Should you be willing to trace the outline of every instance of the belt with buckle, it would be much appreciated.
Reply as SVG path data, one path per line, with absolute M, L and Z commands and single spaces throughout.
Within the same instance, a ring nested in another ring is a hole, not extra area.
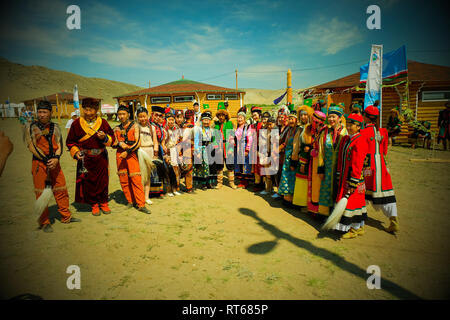
M 84 149 L 82 150 L 84 154 L 94 156 L 96 156 L 102 153 L 105 149 L 104 148 L 102 149 Z

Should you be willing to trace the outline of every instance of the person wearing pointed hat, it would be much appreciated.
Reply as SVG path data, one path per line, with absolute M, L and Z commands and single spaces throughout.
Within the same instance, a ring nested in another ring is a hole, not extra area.
M 311 136 L 311 118 L 314 113 L 314 109 L 306 105 L 300 107 L 297 111 L 300 116 L 300 120 L 301 124 L 297 133 L 294 137 L 293 148 L 291 159 L 291 169 L 295 171 L 295 181 L 293 198 L 292 203 L 297 206 L 303 207 L 307 207 L 308 191 L 308 175 L 310 154 L 312 137 Z
M 151 212 L 145 207 L 145 197 L 137 151 L 140 145 L 140 134 L 139 125 L 133 121 L 129 121 L 130 115 L 130 108 L 123 106 L 119 106 L 118 113 L 120 124 L 114 128 L 115 141 L 113 145 L 117 150 L 116 157 L 118 174 L 120 183 L 126 199 L 128 203 L 127 208 L 137 207 L 138 211 L 148 214 Z
M 252 165 L 250 163 L 250 154 L 254 136 L 252 132 L 252 127 L 245 122 L 246 114 L 246 107 L 244 106 L 238 110 L 237 117 L 237 126 L 234 135 L 235 142 L 234 145 L 234 156 L 235 176 L 241 181 L 237 187 L 238 188 L 242 188 L 246 189 L 253 177 L 252 169 Z
M 367 145 L 367 155 L 364 162 L 364 168 L 363 170 L 366 188 L 365 197 L 367 201 L 371 202 L 374 208 L 383 212 L 385 216 L 389 218 L 390 224 L 387 229 L 388 232 L 395 232 L 399 231 L 395 192 L 394 191 L 391 177 L 387 166 L 386 157 L 388 150 L 388 131 L 384 128 L 379 128 L 379 111 L 377 107 L 369 106 L 365 108 L 364 116 L 366 125 L 360 134 L 365 138 Z
M 299 129 L 297 125 L 297 112 L 294 110 L 292 110 L 289 115 L 288 119 L 289 127 L 287 131 L 285 140 L 286 142 L 284 162 L 283 161 L 280 183 L 278 190 L 279 195 L 284 197 L 283 203 L 287 206 L 291 206 L 292 202 L 295 184 L 295 168 L 291 168 L 291 157 L 293 150 L 294 137 Z
M 318 213 L 319 203 L 320 188 L 321 182 L 320 175 L 318 171 L 319 163 L 319 136 L 321 132 L 325 126 L 326 115 L 322 112 L 316 110 L 311 117 L 312 121 L 311 126 L 307 129 L 308 133 L 311 137 L 311 145 L 309 166 L 308 173 L 308 202 L 307 207 L 308 211 L 316 218 Z
M 329 106 L 327 118 L 327 124 L 319 135 L 318 142 L 319 146 L 318 155 L 318 172 L 320 175 L 321 180 L 319 198 L 319 205 L 318 214 L 324 218 L 328 216 L 330 212 L 330 208 L 333 208 L 336 190 L 337 187 L 335 179 L 336 164 L 337 155 L 342 137 L 348 134 L 347 129 L 341 125 L 341 118 L 343 115 L 344 111 L 339 105 Z
M 217 179 L 218 183 L 216 187 L 221 188 L 223 185 L 224 168 L 226 166 L 228 174 L 229 185 L 232 189 L 236 189 L 236 186 L 234 182 L 234 172 L 233 143 L 229 140 L 233 137 L 234 125 L 230 119 L 229 114 L 224 103 L 219 102 L 216 117 L 218 120 L 214 122 L 214 130 L 220 131 L 220 135 L 222 138 L 222 143 L 219 144 L 220 148 L 219 152 L 223 153 L 223 164 L 216 164 L 217 170 Z
M 92 213 L 95 217 L 100 215 L 100 211 L 104 214 L 109 214 L 111 211 L 108 204 L 109 168 L 108 152 L 106 148 L 112 146 L 115 140 L 114 132 L 107 121 L 101 118 L 97 113 L 100 107 L 99 101 L 91 98 L 87 98 L 82 101 L 83 116 L 75 120 L 72 124 L 67 135 L 66 144 L 73 159 L 77 160 L 75 203 L 84 203 L 92 206 Z
M 337 176 L 337 190 L 336 205 L 343 197 L 349 197 L 342 216 L 339 221 L 333 228 L 343 232 L 342 239 L 350 239 L 364 234 L 364 227 L 367 216 L 365 197 L 365 186 L 363 172 L 364 161 L 367 153 L 367 144 L 365 138 L 360 132 L 361 127 L 364 121 L 363 116 L 356 114 L 351 114 L 348 118 L 347 125 L 348 135 L 343 137 L 339 149 L 336 174 Z
M 194 173 L 194 182 L 196 182 L 202 190 L 212 189 L 216 179 L 216 174 L 215 163 L 212 163 L 212 159 L 209 155 L 216 144 L 215 137 L 212 129 L 210 126 L 210 121 L 212 120 L 211 113 L 205 110 L 201 115 L 200 121 L 202 125 L 194 127 Z
M 47 101 L 40 101 L 37 106 L 37 121 L 25 125 L 24 130 L 24 134 L 25 142 L 29 150 L 33 155 L 31 167 L 31 171 L 33 179 L 34 190 L 37 201 L 43 193 L 49 183 L 51 186 L 51 190 L 58 206 L 58 211 L 61 215 L 61 222 L 64 223 L 78 222 L 82 220 L 72 217 L 69 207 L 69 197 L 65 177 L 60 165 L 60 159 L 63 150 L 62 137 L 59 126 L 51 121 L 52 105 Z M 39 228 L 46 232 L 53 232 L 49 216 L 49 208 L 45 206 L 38 219 Z

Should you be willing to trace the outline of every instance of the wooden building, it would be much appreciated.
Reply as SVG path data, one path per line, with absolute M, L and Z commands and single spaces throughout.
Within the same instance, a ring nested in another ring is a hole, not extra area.
M 42 100 L 47 100 L 52 104 L 53 108 L 52 116 L 59 118 L 70 118 L 71 113 L 75 110 L 73 100 L 73 93 L 65 92 L 60 92 L 49 95 L 30 99 L 23 101 L 26 106 L 28 110 L 32 110 L 36 111 L 37 104 Z M 91 98 L 100 101 L 101 105 L 101 99 L 99 98 L 85 96 L 79 95 L 80 109 L 81 109 L 82 100 L 86 98 Z
M 384 86 L 382 90 L 382 125 L 384 128 L 387 124 L 391 109 L 397 106 L 402 106 L 402 110 L 408 107 L 414 112 L 415 119 L 421 121 L 425 120 L 431 122 L 431 131 L 438 132 L 438 128 L 437 124 L 439 111 L 445 108 L 445 103 L 450 102 L 450 67 L 423 63 L 409 60 L 408 63 L 408 78 L 397 79 L 394 83 Z M 312 94 L 325 99 L 328 93 L 335 104 L 343 101 L 347 114 L 352 103 L 364 100 L 365 88 L 360 86 L 360 73 L 359 72 L 319 85 L 312 88 Z M 408 136 L 411 132 L 412 128 L 405 124 L 402 126 L 402 132 L 398 139 L 399 142 L 406 142 Z
M 202 83 L 182 78 L 182 79 L 157 86 L 148 88 L 114 97 L 119 104 L 128 104 L 131 102 L 135 112 L 138 102 L 143 106 L 147 106 L 148 110 L 151 110 L 151 106 L 154 105 L 165 107 L 169 106 L 174 109 L 192 109 L 194 100 L 199 103 L 200 108 L 203 112 L 203 104 L 209 104 L 209 111 L 210 109 L 214 116 L 217 110 L 218 103 L 227 100 L 229 105 L 228 110 L 230 117 L 235 118 L 239 107 L 245 105 L 243 101 L 245 93 L 244 91 Z

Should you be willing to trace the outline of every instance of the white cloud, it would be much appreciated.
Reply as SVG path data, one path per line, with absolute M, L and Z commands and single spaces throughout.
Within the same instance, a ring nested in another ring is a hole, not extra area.
M 322 53 L 324 55 L 333 55 L 362 41 L 363 39 L 363 34 L 357 27 L 357 26 L 340 20 L 336 17 L 330 20 L 320 17 L 322 18 L 316 19 L 309 24 L 304 32 L 299 32 L 295 34 L 292 40 L 300 43 L 300 45 L 314 52 Z

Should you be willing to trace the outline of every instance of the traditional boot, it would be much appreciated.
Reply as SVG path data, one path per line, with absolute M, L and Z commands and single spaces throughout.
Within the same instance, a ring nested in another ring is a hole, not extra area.
M 217 187 L 215 188 L 220 189 L 223 185 L 223 171 L 220 171 L 217 176 Z
M 346 233 L 343 235 L 342 235 L 341 239 L 350 239 L 358 237 L 356 236 L 358 235 L 356 230 L 352 228 L 350 228 L 350 230 Z
M 105 203 L 100 204 L 100 210 L 101 210 L 103 214 L 110 214 L 111 212 L 110 208 L 109 207 L 107 202 Z
M 237 189 L 237 188 L 234 182 L 234 173 L 233 171 L 229 171 L 228 175 L 229 174 L 228 178 L 229 176 L 229 184 L 232 189 Z
M 355 230 L 355 232 L 358 233 L 356 234 L 360 236 L 364 234 L 365 232 L 364 226 L 361 226 L 361 227 Z
M 99 205 L 97 204 L 93 204 L 92 207 L 92 215 L 96 216 L 100 216 L 100 212 Z
M 399 223 L 397 215 L 389 218 L 390 220 L 390 225 L 387 229 L 387 231 L 392 233 L 400 231 L 399 230 Z

